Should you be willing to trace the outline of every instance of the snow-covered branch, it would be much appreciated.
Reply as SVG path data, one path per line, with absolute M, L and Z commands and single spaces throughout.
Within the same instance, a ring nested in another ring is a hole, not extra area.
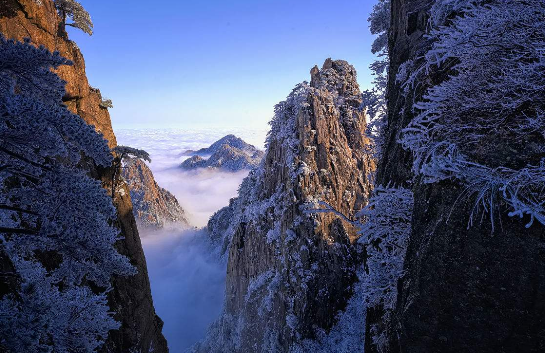
M 63 103 L 64 83 L 51 69 L 70 63 L 55 53 L 50 53 L 43 47 L 36 48 L 27 41 L 23 44 L 9 41 L 0 36 L 0 255 L 11 264 L 17 275 L 17 286 L 0 298 L 0 346 L 14 352 L 42 352 L 95 351 L 105 341 L 109 330 L 119 328 L 107 304 L 106 295 L 112 275 L 130 275 L 136 273 L 127 258 L 119 254 L 114 246 L 119 237 L 119 230 L 111 225 L 116 217 L 116 211 L 100 181 L 92 179 L 81 165 L 99 165 L 108 168 L 112 162 L 112 157 L 106 140 L 78 116 L 71 113 Z
M 544 193 L 545 173 L 543 154 L 545 145 L 545 2 L 538 0 L 519 1 L 511 0 L 479 1 L 458 0 L 442 0 L 433 5 L 430 22 L 432 28 L 429 38 L 434 42 L 433 47 L 426 53 L 424 70 L 443 73 L 446 79 L 429 89 L 421 101 L 414 105 L 418 115 L 403 132 L 400 141 L 414 156 L 414 172 L 429 184 L 446 179 L 457 180 L 466 186 L 465 195 L 476 195 L 475 208 L 470 217 L 470 225 L 479 208 L 489 212 L 494 227 L 494 212 L 502 201 L 511 208 L 510 216 L 530 216 L 529 227 L 536 221 L 545 225 Z M 506 150 L 519 151 L 512 158 L 495 157 L 498 143 Z

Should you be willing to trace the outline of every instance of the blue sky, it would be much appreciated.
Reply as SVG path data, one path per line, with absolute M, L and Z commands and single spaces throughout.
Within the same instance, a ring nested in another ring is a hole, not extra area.
M 347 60 L 358 69 L 358 80 L 363 89 L 369 88 L 372 80 L 368 67 L 375 57 L 369 52 L 373 38 L 368 29 L 367 19 L 374 3 L 370 0 L 231 0 L 196 0 L 134 1 L 79 0 L 91 15 L 95 26 L 95 33 L 92 37 L 70 28 L 70 37 L 78 43 L 86 60 L 87 72 L 91 85 L 101 89 L 102 93 L 113 100 L 114 108 L 110 110 L 114 128 L 137 127 L 166 127 L 189 128 L 212 126 L 229 126 L 264 127 L 272 116 L 274 104 L 284 99 L 296 84 L 309 78 L 309 70 L 316 64 L 320 66 L 327 57 Z

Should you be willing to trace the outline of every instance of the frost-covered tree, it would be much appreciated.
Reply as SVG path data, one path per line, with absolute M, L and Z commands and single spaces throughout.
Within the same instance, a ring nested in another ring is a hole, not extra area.
M 138 149 L 132 147 L 119 145 L 114 148 L 113 151 L 118 155 L 121 160 L 123 160 L 127 158 L 135 158 L 142 159 L 146 161 L 151 162 L 151 157 L 150 159 L 149 153 L 144 150 Z
M 364 91 L 362 95 L 363 99 L 362 105 L 367 111 L 370 121 L 368 128 L 369 136 L 373 136 L 374 144 L 373 149 L 377 158 L 380 156 L 381 147 L 383 143 L 383 135 L 387 122 L 386 93 L 388 78 L 389 59 L 388 52 L 388 30 L 390 26 L 390 12 L 391 5 L 390 0 L 380 0 L 373 6 L 373 11 L 368 19 L 371 33 L 376 36 L 371 49 L 372 53 L 377 55 L 378 59 L 369 66 L 374 76 L 373 89 Z
M 111 99 L 103 98 L 105 99 L 102 99 L 99 105 L 100 107 L 104 109 L 113 108 L 113 103 Z
M 381 351 L 387 352 L 387 338 L 391 315 L 395 307 L 397 295 L 397 284 L 403 273 L 404 261 L 411 229 L 411 220 L 413 209 L 413 194 L 411 190 L 403 188 L 381 187 L 376 187 L 367 207 L 358 214 L 361 237 L 358 241 L 366 246 L 368 258 L 366 271 L 360 275 L 360 282 L 358 287 L 366 307 L 380 307 L 383 312 L 381 324 L 372 327 L 372 337 L 374 345 Z
M 476 195 L 474 212 L 470 216 L 470 225 L 479 211 L 487 212 L 494 228 L 494 218 L 503 203 L 509 207 L 511 216 L 529 216 L 528 227 L 536 220 L 545 225 L 545 99 L 545 3 L 541 0 L 518 1 L 514 0 L 475 1 L 471 0 L 440 0 L 432 7 L 430 23 L 433 29 L 429 35 L 434 44 L 426 54 L 424 66 L 413 69 L 413 73 L 434 71 L 442 74 L 445 80 L 429 89 L 421 101 L 414 104 L 417 115 L 404 132 L 400 142 L 414 154 L 414 172 L 422 177 L 424 182 L 432 183 L 447 179 L 458 181 L 465 186 L 464 196 Z M 503 148 L 518 152 L 519 158 L 493 158 L 499 143 Z
M 389 60 L 388 53 L 388 31 L 390 27 L 390 21 L 391 17 L 390 13 L 391 9 L 391 5 L 390 0 L 380 0 L 374 5 L 373 10 L 368 19 L 370 31 L 376 37 L 372 45 L 371 52 L 378 56 L 378 60 L 371 64 L 371 69 L 375 77 L 375 85 L 378 90 L 385 90 L 387 85 L 387 76 Z
M 79 2 L 75 0 L 54 0 L 56 8 L 60 17 L 61 17 L 63 27 L 64 26 L 69 26 L 77 28 L 90 35 L 94 34 L 93 33 L 93 24 L 91 18 L 89 14 Z M 66 23 L 69 17 L 72 21 L 71 23 Z
M 379 308 L 382 314 L 382 319 L 380 323 L 371 326 L 372 342 L 379 352 L 388 352 L 388 332 L 390 328 L 391 316 L 395 307 L 397 296 L 397 284 L 403 273 L 404 261 L 411 229 L 411 221 L 413 209 L 413 194 L 411 190 L 400 187 L 387 187 L 377 186 L 367 206 L 357 214 L 357 220 L 350 219 L 326 203 L 320 203 L 324 208 L 309 212 L 331 212 L 339 216 L 359 229 L 361 236 L 357 241 L 366 248 L 367 259 L 366 266 L 362 265 L 358 272 L 359 281 L 354 284 L 352 297 L 347 304 L 345 311 L 340 313 L 337 318 L 337 323 L 328 333 L 318 330 L 316 340 L 306 340 L 294 347 L 290 353 L 316 352 L 323 353 L 333 352 L 346 353 L 361 351 L 364 345 L 366 312 L 368 308 Z
M 78 116 L 71 113 L 62 102 L 64 82 L 51 70 L 70 63 L 57 53 L 51 53 L 43 47 L 36 48 L 27 42 L 19 43 L 0 38 L 0 255 L 14 270 L 6 276 L 16 279 L 16 285 L 6 294 L 0 297 L 0 346 L 15 352 L 91 352 L 96 350 L 107 337 L 108 331 L 118 327 L 109 310 L 106 298 L 112 275 L 131 275 L 135 271 L 127 259 L 115 250 L 114 244 L 119 238 L 119 230 L 111 225 L 117 215 L 111 200 L 99 181 L 89 177 L 89 168 L 111 166 L 112 157 L 105 139 Z

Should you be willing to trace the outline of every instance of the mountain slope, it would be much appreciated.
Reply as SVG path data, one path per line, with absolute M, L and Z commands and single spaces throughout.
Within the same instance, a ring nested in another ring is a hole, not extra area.
M 133 211 L 137 222 L 141 227 L 148 228 L 161 228 L 170 226 L 174 226 L 186 228 L 190 226 L 186 217 L 185 212 L 178 202 L 175 196 L 165 189 L 159 186 L 155 180 L 151 171 L 144 161 L 137 159 L 131 159 L 123 165 L 122 175 L 128 184 L 133 205 Z

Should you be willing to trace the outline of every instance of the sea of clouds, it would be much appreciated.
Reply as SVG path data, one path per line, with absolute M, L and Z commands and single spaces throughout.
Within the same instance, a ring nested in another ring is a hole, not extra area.
M 142 232 L 141 236 L 148 267 L 154 304 L 157 312 L 164 322 L 163 332 L 168 341 L 171 352 L 176 353 L 185 351 L 205 336 L 207 327 L 220 315 L 223 305 L 226 268 L 225 260 L 219 258 L 209 243 L 205 230 L 200 229 L 182 230 L 170 229 L 161 231 Z M 240 184 L 249 171 L 243 171 L 234 173 L 214 170 L 204 170 L 184 171 L 179 168 L 180 163 L 189 156 L 183 155 L 186 150 L 196 150 L 208 146 L 227 134 L 233 134 L 263 150 L 267 130 L 232 128 L 230 129 L 121 129 L 116 131 L 118 144 L 146 150 L 151 156 L 152 162 L 148 164 L 158 184 L 173 193 L 186 212 L 192 225 L 198 228 L 204 227 L 212 214 L 229 203 L 229 199 L 236 196 Z
M 116 131 L 118 144 L 146 150 L 150 154 L 152 161 L 149 165 L 158 184 L 175 195 L 181 205 L 188 214 L 194 226 L 200 227 L 205 226 L 209 218 L 214 212 L 227 205 L 230 198 L 236 196 L 238 187 L 249 171 L 242 171 L 237 173 L 208 170 L 185 171 L 178 167 L 182 161 L 189 157 L 183 153 L 189 150 L 196 150 L 208 146 L 228 134 L 233 134 L 263 150 L 267 130 L 236 128 L 231 129 L 121 129 Z

